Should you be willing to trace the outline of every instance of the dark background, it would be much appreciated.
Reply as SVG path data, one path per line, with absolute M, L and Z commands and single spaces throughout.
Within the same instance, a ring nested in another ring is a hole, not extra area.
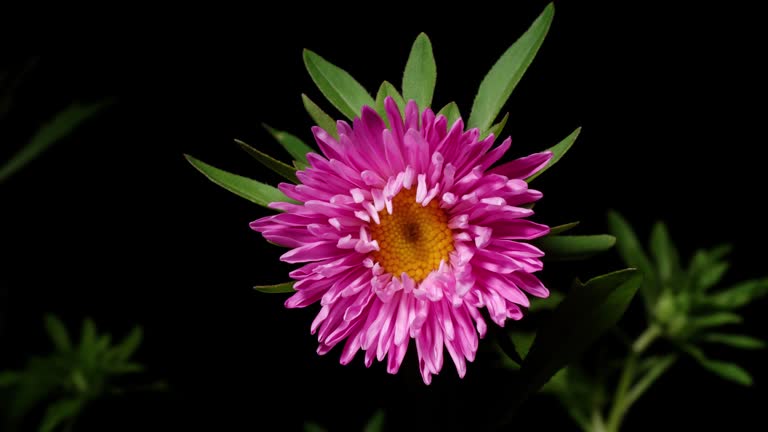
M 219 167 L 273 183 L 278 181 L 232 143 L 235 137 L 285 157 L 260 125 L 262 121 L 311 141 L 310 122 L 301 105 L 300 92 L 325 102 L 303 69 L 301 49 L 307 46 L 348 71 L 373 93 L 384 78 L 398 85 L 410 45 L 420 30 L 430 34 L 438 67 L 436 108 L 455 99 L 466 117 L 482 75 L 543 9 L 545 2 L 516 3 L 503 9 L 442 6 L 431 17 L 386 9 L 354 19 L 305 11 L 307 21 L 295 21 L 282 14 L 243 15 L 219 32 L 211 21 L 135 26 L 139 35 L 129 44 L 105 34 L 74 51 L 42 56 L 21 87 L 11 111 L 2 124 L 0 158 L 6 158 L 33 134 L 36 127 L 73 100 L 90 102 L 114 97 L 115 104 L 0 187 L 0 368 L 22 366 L 28 356 L 49 350 L 41 320 L 46 311 L 61 315 L 72 329 L 87 315 L 102 328 L 122 335 L 136 322 L 145 326 L 146 339 L 137 357 L 149 366 L 149 375 L 169 381 L 171 392 L 109 400 L 92 407 L 75 429 L 90 430 L 206 426 L 216 430 L 299 430 L 303 421 L 314 420 L 333 430 L 359 430 L 376 408 L 386 408 L 391 429 L 475 430 L 493 420 L 484 408 L 503 396 L 506 384 L 486 343 L 463 381 L 449 363 L 429 388 L 420 382 L 413 345 L 398 376 L 389 376 L 379 362 L 366 371 L 359 355 L 349 367 L 338 365 L 338 350 L 318 358 L 309 326 L 318 307 L 288 311 L 281 306 L 285 296 L 255 293 L 250 286 L 284 281 L 289 267 L 277 261 L 281 251 L 250 230 L 247 223 L 269 212 L 213 185 L 185 162 L 185 152 Z M 580 233 L 605 232 L 605 210 L 617 208 L 633 222 L 644 240 L 654 220 L 666 219 L 684 257 L 695 249 L 730 241 L 735 246 L 734 261 L 724 283 L 765 276 L 764 183 L 764 70 L 758 69 L 766 38 L 753 11 L 713 6 L 669 10 L 635 2 L 606 5 L 560 1 L 549 36 L 507 105 L 511 117 L 504 133 L 513 135 L 512 157 L 543 150 L 582 125 L 583 133 L 567 157 L 535 183 L 544 194 L 535 219 L 552 225 L 581 219 Z M 626 430 L 739 426 L 742 430 L 763 423 L 762 401 L 766 396 L 765 352 L 712 351 L 713 355 L 739 362 L 754 374 L 755 386 L 747 389 L 718 379 L 684 359 L 641 400 L 626 419 Z M 519 428 L 575 429 L 555 399 L 536 397 L 518 415 Z M 612 251 L 581 266 L 548 265 L 543 277 L 551 286 L 576 275 L 586 278 L 621 266 Z M 745 331 L 765 339 L 764 300 L 744 309 Z M 623 326 L 634 330 L 642 314 L 636 309 L 627 316 Z M 25 60 L 8 58 L 2 63 L 13 69 Z

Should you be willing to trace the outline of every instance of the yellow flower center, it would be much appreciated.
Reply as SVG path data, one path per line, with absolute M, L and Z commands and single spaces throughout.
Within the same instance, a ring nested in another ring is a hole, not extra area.
M 380 224 L 371 224 L 371 235 L 378 243 L 381 250 L 373 252 L 373 258 L 382 266 L 385 271 L 399 277 L 404 272 L 417 282 L 421 282 L 429 273 L 438 268 L 441 260 L 448 261 L 448 255 L 454 249 L 451 229 L 448 226 L 448 218 L 444 211 L 440 209 L 437 200 L 432 200 L 426 207 L 415 201 L 415 188 L 411 190 L 404 189 L 392 199 L 392 215 L 385 210 L 379 212 Z

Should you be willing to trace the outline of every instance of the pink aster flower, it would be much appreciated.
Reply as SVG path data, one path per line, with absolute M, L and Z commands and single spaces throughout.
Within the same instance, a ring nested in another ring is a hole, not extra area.
M 387 359 L 387 372 L 397 373 L 412 338 L 415 342 L 421 374 L 426 384 L 441 370 L 446 350 L 463 378 L 467 361 L 473 361 L 481 338 L 488 329 L 479 309 L 487 308 L 489 318 L 502 327 L 507 319 L 519 320 L 529 303 L 526 294 L 545 298 L 550 293 L 533 273 L 542 269 L 542 251 L 525 241 L 548 234 L 549 227 L 525 219 L 534 213 L 523 205 L 539 200 L 543 194 L 530 188 L 524 179 L 546 166 L 552 152 L 537 153 L 492 168 L 511 145 L 510 137 L 493 149 L 494 135 L 480 140 L 478 128 L 465 131 L 462 119 L 449 126 L 445 117 L 427 108 L 421 113 L 415 102 L 408 102 L 404 119 L 391 97 L 384 102 L 389 128 L 374 110 L 366 106 L 351 125 L 338 121 L 338 141 L 318 126 L 312 129 L 322 154 L 308 154 L 309 168 L 296 173 L 301 184 L 279 184 L 280 191 L 301 204 L 274 202 L 269 206 L 283 212 L 251 222 L 251 227 L 272 242 L 292 249 L 280 257 L 283 262 L 307 264 L 291 273 L 297 292 L 285 302 L 287 308 L 305 307 L 319 301 L 321 308 L 310 329 L 318 335 L 321 356 L 344 340 L 340 363 L 347 364 L 362 349 L 366 366 Z

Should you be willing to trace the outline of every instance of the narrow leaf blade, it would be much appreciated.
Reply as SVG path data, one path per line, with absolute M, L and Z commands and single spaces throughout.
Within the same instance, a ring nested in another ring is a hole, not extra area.
M 334 107 L 351 120 L 359 116 L 364 105 L 374 107 L 374 101 L 364 88 L 349 73 L 334 65 L 312 51 L 305 49 L 303 57 L 306 68 L 318 88 Z
M 384 430 L 385 414 L 384 410 L 378 409 L 372 416 L 369 420 L 365 427 L 363 431 L 366 432 L 381 432 Z
M 280 293 L 295 293 L 294 284 L 296 283 L 292 281 L 279 284 L 271 285 L 264 285 L 254 286 L 254 289 L 260 292 L 271 294 Z
M 245 151 L 263 165 L 288 180 L 294 183 L 299 183 L 295 173 L 296 169 L 254 148 L 242 141 L 236 139 L 235 142 Z
M 609 211 L 607 218 L 610 233 L 616 237 L 616 247 L 620 255 L 623 259 L 626 265 L 637 268 L 644 274 L 644 281 L 641 291 L 647 306 L 654 303 L 659 291 L 656 282 L 656 275 L 655 270 L 640 243 L 634 231 L 627 221 L 617 211 Z
M 285 150 L 298 162 L 300 166 L 304 167 L 308 166 L 306 155 L 311 152 L 315 152 L 315 150 L 310 147 L 297 137 L 287 132 L 283 131 L 277 130 L 265 124 L 263 125 Z
M 547 165 L 525 180 L 529 183 L 539 176 L 558 162 L 572 146 L 579 135 L 581 131 L 581 127 L 579 127 L 557 144 L 548 149 L 552 153 L 552 157 L 547 164 Z
M 460 112 L 458 106 L 455 102 L 450 102 L 439 111 L 437 115 L 445 115 L 447 123 L 447 127 L 450 129 L 455 122 L 461 117 Z
M 679 270 L 679 255 L 669 235 L 666 225 L 662 222 L 657 222 L 652 229 L 650 244 L 650 249 L 654 257 L 659 276 L 662 282 L 669 282 L 672 278 Z
M 558 235 L 570 230 L 574 228 L 579 225 L 579 221 L 569 223 L 560 225 L 550 228 L 550 231 L 548 235 Z
M 326 113 L 306 95 L 302 93 L 302 101 L 306 111 L 317 125 L 327 132 L 330 135 L 337 139 L 339 138 L 336 123 L 331 116 Z
M 41 423 L 39 430 L 41 432 L 51 432 L 64 422 L 77 416 L 81 409 L 84 401 L 80 399 L 64 399 L 55 402 L 48 407 Z
M 585 259 L 603 251 L 610 249 L 615 243 L 615 237 L 608 235 L 585 235 L 583 236 L 548 236 L 537 240 L 533 243 L 545 253 L 544 259 L 565 261 Z
M 729 380 L 745 386 L 751 386 L 753 381 L 751 376 L 748 372 L 738 365 L 733 363 L 722 361 L 709 359 L 699 348 L 691 345 L 687 345 L 682 348 L 704 368 L 727 380 Z
M 406 101 L 411 100 L 415 100 L 419 107 L 423 109 L 430 106 L 432 99 L 436 82 L 436 67 L 431 42 L 425 33 L 420 33 L 417 37 L 412 47 L 404 72 L 402 83 L 403 96 Z
M 744 281 L 730 288 L 714 293 L 706 298 L 706 302 L 716 307 L 732 309 L 743 306 L 758 298 L 765 296 L 768 292 L 768 278 Z
M 499 138 L 503 129 L 508 121 L 509 113 L 507 113 L 503 116 L 502 120 L 492 126 L 482 137 L 484 138 L 491 134 L 493 134 L 495 138 Z
M 493 122 L 536 55 L 549 29 L 554 13 L 554 6 L 550 3 L 530 27 L 516 42 L 511 45 L 490 70 L 481 83 L 474 101 L 468 123 L 469 128 L 479 128 L 481 132 L 485 132 Z
M 188 155 L 185 155 L 186 159 L 199 171 L 214 183 L 235 194 L 250 201 L 260 205 L 266 207 L 273 202 L 283 202 L 296 203 L 276 188 L 245 177 L 230 173 L 207 164 Z
M 71 341 L 67 329 L 59 318 L 53 315 L 47 315 L 45 318 L 45 324 L 48 334 L 58 351 L 63 353 L 71 351 L 72 347 Z
M 765 348 L 765 342 L 759 339 L 750 336 L 734 334 L 716 333 L 708 333 L 703 335 L 701 339 L 706 342 L 721 344 L 730 346 L 736 348 L 752 350 L 753 349 L 760 349 Z

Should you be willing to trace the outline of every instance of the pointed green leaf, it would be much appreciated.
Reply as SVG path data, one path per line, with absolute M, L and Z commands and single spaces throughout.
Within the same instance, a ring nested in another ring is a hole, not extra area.
M 420 33 L 414 42 L 404 70 L 402 85 L 403 95 L 405 100 L 415 100 L 421 110 L 431 105 L 433 95 L 436 82 L 436 67 L 431 42 L 425 33 Z
M 254 289 L 261 292 L 270 294 L 279 293 L 293 293 L 296 291 L 293 287 L 295 283 L 294 281 L 279 284 L 271 285 L 266 285 L 254 286 Z
M 71 341 L 67 329 L 58 317 L 49 314 L 45 318 L 45 325 L 49 336 L 59 352 L 69 352 L 72 347 Z
M 561 261 L 585 259 L 603 251 L 610 249 L 615 243 L 615 237 L 608 235 L 586 235 L 582 236 L 547 236 L 536 240 L 532 243 L 540 248 L 545 254 L 544 259 L 551 260 L 561 260 Z
M 576 129 L 569 135 L 556 145 L 548 149 L 548 151 L 552 152 L 552 157 L 547 164 L 547 165 L 525 180 L 529 183 L 539 176 L 558 162 L 572 146 L 579 135 L 582 127 Z
M 80 351 L 82 356 L 87 357 L 91 355 L 95 350 L 97 336 L 96 331 L 95 324 L 91 318 L 86 318 L 83 322 L 81 333 L 80 342 Z
M 437 115 L 444 115 L 446 118 L 446 122 L 449 130 L 455 122 L 461 117 L 460 112 L 458 106 L 455 102 L 450 102 L 439 111 Z
M 580 221 L 576 221 L 574 222 L 573 222 L 557 226 L 550 228 L 550 231 L 548 235 L 558 235 L 570 230 L 574 228 L 579 225 Z
M 702 350 L 697 347 L 690 345 L 686 345 L 682 348 L 702 366 L 708 370 L 723 378 L 745 386 L 752 386 L 752 378 L 749 373 L 738 365 L 733 363 L 710 359 L 704 354 Z
M 497 140 L 501 135 L 501 133 L 507 122 L 510 113 L 506 113 L 503 117 L 502 120 L 492 126 L 486 133 L 482 135 L 483 139 L 492 133 Z
M 259 205 L 266 207 L 272 202 L 283 202 L 296 203 L 276 188 L 251 179 L 224 171 L 207 164 L 188 155 L 185 155 L 186 159 L 199 171 L 214 183 L 233 193 Z
M 742 349 L 761 349 L 765 347 L 765 342 L 759 339 L 750 336 L 734 334 L 714 333 L 709 333 L 702 335 L 701 340 L 706 342 L 722 344 Z
M 317 125 L 327 132 L 330 135 L 337 139 L 339 138 L 335 120 L 327 114 L 306 95 L 302 93 L 302 101 L 306 111 Z
M 703 292 L 708 290 L 716 285 L 722 278 L 729 268 L 730 264 L 726 262 L 718 262 L 706 268 L 700 273 L 699 273 L 695 279 L 697 291 Z
M 328 101 L 350 120 L 360 116 L 363 105 L 374 107 L 374 101 L 364 88 L 348 73 L 342 69 L 332 64 L 312 51 L 305 49 L 303 56 L 305 66 L 312 79 Z
M 691 319 L 688 325 L 693 331 L 730 324 L 736 324 L 741 323 L 743 319 L 739 315 L 727 312 L 720 312 L 718 313 L 714 313 Z
M 585 284 L 577 283 L 552 314 L 550 320 L 541 326 L 521 369 L 522 390 L 520 398 L 537 390 L 559 370 L 577 358 L 604 332 L 615 325 L 626 309 L 642 281 L 642 274 L 632 268 L 592 278 Z
M 114 347 L 113 351 L 115 360 L 121 362 L 128 360 L 136 351 L 140 345 L 143 339 L 143 329 L 139 326 L 135 326 L 120 344 Z
M 383 81 L 377 93 L 375 102 L 377 111 L 388 124 L 388 117 L 386 116 L 385 105 L 385 100 L 387 96 L 391 96 L 399 109 L 402 116 L 404 116 L 406 103 L 395 87 L 387 81 Z
M 104 102 L 93 104 L 74 104 L 61 111 L 48 123 L 39 128 L 29 142 L 25 145 L 6 162 L 0 166 L 0 183 L 12 175 L 37 157 L 53 144 L 70 134 L 81 124 L 110 104 Z
M 662 282 L 669 282 L 672 278 L 679 270 L 679 256 L 677 250 L 670 237 L 666 225 L 662 222 L 657 222 L 652 229 L 650 244 L 650 250 L 654 257 L 659 276 Z
M 242 141 L 235 139 L 235 142 L 245 151 L 253 157 L 260 163 L 274 172 L 282 176 L 286 179 L 294 183 L 299 183 L 295 173 L 296 169 L 295 168 L 275 159 L 268 155 L 250 146 Z
M 369 420 L 365 427 L 363 431 L 366 432 L 382 432 L 385 420 L 385 414 L 383 410 L 379 409 L 372 416 Z
M 523 358 L 519 353 L 514 342 L 511 338 L 509 333 L 504 329 L 496 326 L 492 326 L 488 329 L 493 332 L 497 344 L 500 350 L 513 362 L 520 366 L 523 362 Z
M 12 371 L 2 371 L 0 374 L 0 388 L 14 385 L 20 382 L 23 376 L 20 372 Z
M 79 413 L 83 405 L 83 399 L 63 399 L 53 403 L 48 407 L 40 425 L 39 432 L 51 432 L 64 422 L 75 418 Z
M 555 291 L 550 291 L 550 295 L 546 298 L 542 298 L 532 297 L 530 300 L 530 307 L 528 308 L 529 312 L 537 312 L 543 310 L 551 310 L 555 308 L 562 302 L 565 297 L 562 293 Z
M 515 43 L 511 45 L 490 70 L 481 83 L 474 101 L 467 128 L 479 128 L 481 132 L 485 132 L 493 122 L 534 58 L 548 31 L 554 14 L 554 6 L 550 3 L 530 27 Z
M 656 272 L 649 259 L 645 253 L 634 231 L 627 221 L 617 211 L 609 211 L 607 218 L 610 233 L 616 237 L 616 247 L 620 255 L 623 259 L 626 265 L 637 268 L 644 274 L 644 282 L 641 288 L 641 292 L 647 308 L 656 301 L 659 291 L 656 282 Z
M 305 422 L 303 428 L 304 432 L 327 432 L 325 428 L 314 422 Z
M 732 248 L 728 243 L 708 250 L 700 250 L 696 251 L 689 264 L 689 274 L 693 279 L 697 279 L 709 268 L 723 262 L 722 259 L 728 254 L 729 254 Z
M 307 145 L 299 138 L 289 133 L 272 128 L 264 123 L 263 125 L 270 133 L 294 159 L 302 169 L 308 166 L 306 155 L 311 152 L 316 152 L 312 148 Z
M 768 278 L 763 278 L 742 282 L 730 288 L 714 293 L 706 298 L 706 303 L 716 307 L 727 308 L 731 309 L 743 306 L 758 298 L 765 296 L 768 292 Z

